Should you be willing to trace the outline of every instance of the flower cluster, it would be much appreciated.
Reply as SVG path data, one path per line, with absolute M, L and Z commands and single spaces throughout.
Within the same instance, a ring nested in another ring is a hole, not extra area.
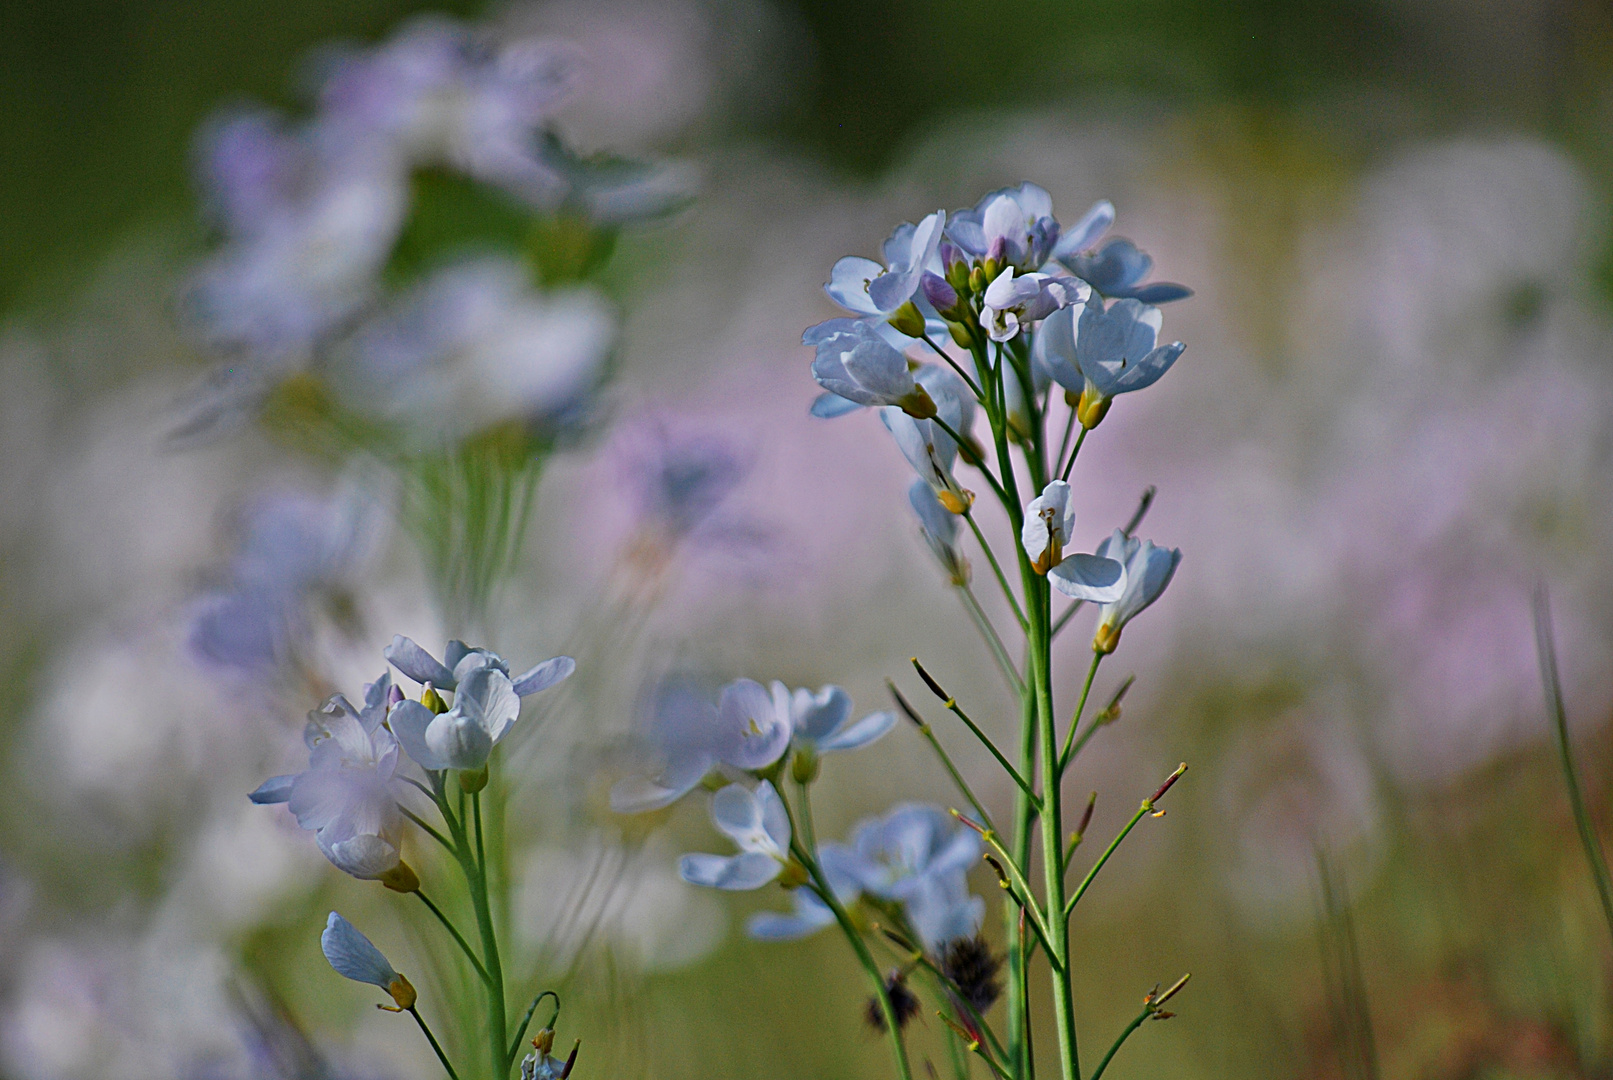
M 465 792 L 477 791 L 486 781 L 486 764 L 493 749 L 518 721 L 522 699 L 553 686 L 571 675 L 575 665 L 571 657 L 554 657 L 512 679 L 507 663 L 495 653 L 451 640 L 444 654 L 452 668 L 409 639 L 399 635 L 384 653 L 392 666 L 422 686 L 419 699 L 408 699 L 386 671 L 365 688 L 364 706 L 356 709 L 344 695 L 336 694 L 309 715 L 304 735 L 310 763 L 303 772 L 272 777 L 249 795 L 258 804 L 286 803 L 302 828 L 313 831 L 320 849 L 335 867 L 355 877 L 378 881 L 402 893 L 419 889 L 418 876 L 402 859 L 404 817 L 415 816 L 402 805 L 411 781 L 401 769 L 400 749 L 440 791 L 444 773 L 453 771 Z M 442 696 L 446 691 L 453 699 L 451 707 Z
M 190 440 L 213 434 L 251 418 L 288 377 L 305 371 L 332 385 L 344 408 L 382 424 L 402 425 L 405 445 L 419 440 L 421 425 L 454 438 L 507 418 L 551 423 L 563 418 L 598 381 L 615 332 L 615 316 L 598 293 L 576 287 L 540 296 L 530 281 L 580 280 L 598 258 L 567 268 L 554 263 L 558 249 L 605 253 L 614 229 L 624 222 L 665 213 L 686 200 L 689 180 L 681 171 L 603 157 L 583 159 L 571 154 L 553 133 L 553 119 L 582 81 L 583 59 L 568 43 L 544 39 L 506 39 L 444 18 L 414 21 L 384 43 L 326 58 L 312 115 L 299 123 L 261 109 L 221 115 L 204 129 L 198 152 L 200 183 L 221 246 L 191 275 L 183 305 L 198 340 L 227 359 L 195 392 L 175 437 Z M 475 218 L 504 222 L 489 235 L 437 237 L 443 222 L 469 205 Z M 467 242 L 484 248 L 490 239 L 512 255 L 434 266 Z M 532 232 L 543 221 L 567 221 L 577 237 L 546 248 Z M 388 284 L 423 274 L 414 288 L 394 297 Z M 529 267 L 513 257 L 520 251 L 537 264 Z

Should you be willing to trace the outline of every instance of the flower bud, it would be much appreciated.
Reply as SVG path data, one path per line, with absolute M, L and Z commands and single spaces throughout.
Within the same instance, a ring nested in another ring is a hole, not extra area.
M 385 872 L 377 879 L 387 888 L 393 891 L 405 894 L 416 892 L 420 890 L 420 882 L 415 872 L 405 863 L 400 861 L 396 866 Z
M 969 291 L 975 293 L 982 293 L 989 284 L 992 279 L 987 273 L 984 267 L 978 265 L 969 270 L 968 285 Z
M 926 272 L 921 279 L 921 287 L 927 300 L 943 315 L 955 308 L 959 302 L 959 295 L 955 288 L 943 278 L 931 272 Z
M 975 337 L 968 323 L 948 321 L 947 325 L 949 333 L 956 344 L 963 348 L 968 349 L 972 348 Z
M 815 751 L 809 746 L 804 745 L 796 751 L 791 763 L 792 778 L 799 784 L 809 784 L 816 779 L 820 769 L 821 760 Z
M 440 715 L 449 711 L 449 707 L 429 681 L 425 685 L 421 695 L 421 703 L 433 712 Z
M 394 980 L 385 988 L 392 997 L 398 1010 L 406 1011 L 412 1009 L 416 1003 L 418 996 L 416 990 L 405 976 L 398 974 Z
M 902 333 L 915 338 L 924 336 L 926 329 L 925 319 L 911 300 L 910 300 L 903 303 L 888 319 L 889 324 Z
M 926 389 L 921 385 L 916 385 L 914 390 L 908 394 L 898 403 L 904 412 L 913 417 L 921 420 L 933 418 L 938 414 L 937 407 Z
M 474 794 L 484 789 L 488 783 L 489 775 L 488 766 L 484 763 L 481 767 L 471 770 L 461 770 L 456 774 L 460 788 L 467 794 Z
M 387 695 L 387 703 L 389 707 L 400 704 L 406 699 L 401 687 L 394 683 L 389 689 Z

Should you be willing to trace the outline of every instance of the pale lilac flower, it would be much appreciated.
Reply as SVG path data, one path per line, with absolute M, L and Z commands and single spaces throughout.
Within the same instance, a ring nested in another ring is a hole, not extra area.
M 904 304 L 915 299 L 923 274 L 941 270 L 938 251 L 946 224 L 945 211 L 935 211 L 916 224 L 904 223 L 897 227 L 883 245 L 885 265 L 866 258 L 847 256 L 837 261 L 824 290 L 837 304 L 859 316 L 887 319 Z
M 968 509 L 970 498 L 953 477 L 952 471 L 959 449 L 955 439 L 934 419 L 918 419 L 898 407 L 881 409 L 880 418 L 903 454 L 921 478 L 930 485 L 946 508 L 954 513 L 962 513 Z M 961 436 L 969 437 L 974 422 L 975 398 L 955 372 L 937 365 L 927 365 L 919 370 L 916 381 L 933 403 L 936 417 Z
M 961 586 L 969 583 L 971 571 L 967 560 L 956 546 L 959 518 L 942 505 L 931 486 L 922 478 L 915 478 L 909 487 L 909 502 L 919 520 L 921 536 L 954 584 Z
M 1101 554 L 1065 553 L 1065 547 L 1070 543 L 1074 522 L 1074 508 L 1071 502 L 1069 485 L 1061 480 L 1053 480 L 1025 508 L 1021 537 L 1022 544 L 1036 572 L 1046 575 L 1051 585 L 1065 595 L 1086 601 L 1107 602 L 1120 599 L 1127 585 L 1127 571 L 1121 563 Z
M 321 116 L 342 137 L 395 157 L 405 166 L 441 165 L 514 191 L 540 206 L 554 207 L 565 194 L 565 183 L 539 160 L 534 150 L 539 132 L 568 100 L 580 80 L 582 62 L 578 49 L 566 43 L 533 39 L 496 43 L 481 39 L 467 28 L 443 18 L 424 18 L 411 23 L 381 45 L 340 57 L 332 66 L 320 94 Z
M 717 511 L 746 476 L 750 465 L 729 439 L 713 434 L 691 432 L 675 435 L 659 424 L 650 428 L 632 460 L 632 479 L 636 486 L 640 514 L 654 522 L 656 530 L 679 540 L 699 530 Z
M 796 940 L 808 936 L 836 922 L 834 913 L 812 888 L 802 887 L 793 891 L 793 911 L 789 913 L 763 912 L 753 915 L 747 924 L 747 932 L 752 938 L 770 941 Z M 855 902 L 861 891 L 857 873 L 857 855 L 845 845 L 830 843 L 821 846 L 816 856 L 825 877 L 838 902 L 845 907 Z
M 384 724 L 391 684 L 385 673 L 367 688 L 365 709 L 357 710 L 340 694 L 332 696 L 320 709 L 310 713 L 304 739 L 310 750 L 309 766 L 303 773 L 272 777 L 249 796 L 257 804 L 286 803 L 302 828 L 315 832 L 317 845 L 333 865 L 356 878 L 389 881 L 408 869 L 401 866 L 402 815 L 397 804 L 395 774 L 398 761 L 398 742 Z
M 1046 318 L 1056 311 L 1085 301 L 1091 292 L 1087 284 L 1075 278 L 1033 272 L 1016 275 L 1012 266 L 1006 266 L 985 290 L 983 317 L 988 334 L 993 341 L 1004 342 L 1016 336 L 1021 329 Z
M 691 884 L 728 890 L 753 890 L 773 881 L 782 873 L 790 858 L 791 829 L 784 805 L 770 782 L 763 780 L 754 792 L 737 783 L 725 787 L 713 796 L 711 810 L 713 823 L 741 849 L 734 857 L 692 853 L 680 859 L 680 875 Z
M 378 527 L 376 504 L 349 487 L 323 499 L 300 493 L 278 493 L 257 499 L 243 514 L 241 545 L 234 560 L 228 585 L 199 598 L 192 607 L 187 638 L 191 652 L 208 663 L 258 675 L 271 673 L 295 658 L 298 642 L 310 636 L 308 610 L 310 599 L 322 594 L 341 600 Z
M 1075 225 L 1062 232 L 1051 253 L 1051 258 L 1060 262 L 1089 251 L 1112 225 L 1115 218 L 1115 207 L 1107 200 L 1100 200 L 1091 207 Z
M 984 914 L 984 901 L 968 892 L 967 871 L 982 855 L 978 835 L 936 806 L 903 803 L 880 818 L 866 820 L 854 830 L 850 847 L 853 856 L 843 866 L 866 893 L 903 903 L 908 920 L 926 948 L 935 953 L 949 941 L 976 933 Z
M 1012 266 L 1024 271 L 1038 271 L 1047 261 L 1059 240 L 1060 226 L 1052 214 L 1052 200 L 1047 191 L 1034 184 L 1023 183 L 1016 188 L 1001 189 L 984 196 L 973 209 L 954 211 L 947 222 L 946 236 L 965 254 L 975 260 L 994 258 L 999 264 Z
M 1126 569 L 1123 594 L 1102 606 L 1094 642 L 1095 652 L 1111 653 L 1118 643 L 1121 632 L 1127 622 L 1158 599 L 1169 583 L 1181 559 L 1181 549 L 1159 549 L 1149 541 L 1129 537 L 1117 530 L 1098 547 L 1098 555 L 1124 563 Z
M 541 663 L 512 681 L 505 661 L 495 653 L 450 640 L 445 656 L 455 665 L 451 670 L 411 640 L 399 634 L 385 651 L 387 661 L 418 682 L 454 692 L 453 708 L 439 715 L 418 701 L 403 701 L 392 710 L 390 724 L 409 757 L 426 770 L 474 770 L 483 767 L 494 746 L 511 730 L 520 715 L 521 699 L 556 685 L 574 672 L 575 662 L 569 657 L 556 657 Z
M 1082 424 L 1089 429 L 1101 421 L 1113 396 L 1152 386 L 1174 363 L 1186 347 L 1182 343 L 1156 344 L 1163 317 L 1159 309 L 1130 298 L 1116 301 L 1106 308 L 1100 298 L 1092 297 L 1079 307 L 1060 310 L 1044 321 L 1033 346 L 1034 360 L 1068 391 L 1080 396 L 1076 408 Z
M 587 288 L 542 295 L 531 288 L 526 270 L 512 258 L 490 256 L 441 268 L 357 331 L 332 373 L 338 389 L 353 408 L 376 414 L 393 423 L 406 442 L 435 443 L 442 433 L 461 438 L 507 420 L 552 424 L 580 408 L 596 389 L 616 333 L 616 319 L 603 298 Z
M 388 992 L 401 1010 L 414 1006 L 417 994 L 409 981 L 395 970 L 376 946 L 341 915 L 332 910 L 321 936 L 321 948 L 328 962 L 337 973 L 353 981 L 374 985 Z
M 803 343 L 816 345 L 816 355 L 811 368 L 814 379 L 829 393 L 856 405 L 867 406 L 892 406 L 918 418 L 934 416 L 935 405 L 921 384 L 916 382 L 904 355 L 865 324 L 854 320 L 836 320 L 837 325 L 832 331 L 816 326 L 803 335 Z M 813 411 L 819 415 L 836 415 L 841 410 L 825 413 L 815 404 Z
M 633 777 L 619 782 L 611 792 L 611 806 L 616 813 L 638 813 L 670 805 L 696 786 L 714 768 L 722 764 L 745 772 L 763 769 L 777 761 L 789 747 L 792 731 L 789 712 L 781 712 L 770 692 L 752 679 L 740 679 L 724 687 L 715 705 L 693 685 L 677 679 L 658 687 L 649 712 L 647 737 L 661 768 L 655 778 Z
M 789 717 L 792 734 L 791 743 L 796 751 L 816 755 L 859 748 L 870 744 L 885 735 L 895 725 L 896 713 L 887 710 L 873 713 L 855 722 L 851 722 L 852 700 L 843 688 L 833 685 L 824 686 L 815 694 L 802 687 L 792 691 L 782 681 L 772 683 L 775 714 Z

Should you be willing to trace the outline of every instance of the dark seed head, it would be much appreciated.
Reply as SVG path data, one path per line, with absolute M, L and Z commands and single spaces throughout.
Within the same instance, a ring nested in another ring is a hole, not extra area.
M 942 971 L 958 988 L 964 999 L 983 1015 L 1000 996 L 1002 989 L 998 976 L 1004 959 L 994 953 L 982 934 L 971 937 L 954 939 L 943 948 L 940 966 Z
M 892 971 L 886 980 L 885 986 L 899 1030 L 903 1028 L 919 1011 L 920 1001 L 906 985 L 903 973 L 899 969 Z M 885 1019 L 878 997 L 870 997 L 865 1004 L 865 1018 L 871 1027 L 882 1033 L 886 1031 Z

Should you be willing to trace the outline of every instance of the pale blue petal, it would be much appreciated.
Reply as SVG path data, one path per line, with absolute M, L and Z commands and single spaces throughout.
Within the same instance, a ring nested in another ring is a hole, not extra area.
M 771 782 L 763 780 L 756 792 L 756 799 L 760 812 L 762 826 L 771 841 L 777 855 L 783 856 L 789 852 L 792 833 L 787 810 Z
M 418 701 L 406 700 L 393 708 L 388 716 L 388 723 L 406 754 L 423 768 L 430 770 L 441 770 L 449 767 L 449 763 L 434 752 L 426 743 L 426 731 L 437 715 Z
M 837 261 L 831 272 L 831 280 L 823 286 L 830 298 L 846 309 L 865 315 L 878 314 L 881 310 L 870 296 L 868 284 L 884 272 L 884 267 L 872 260 L 849 255 Z
M 1080 220 L 1062 235 L 1052 254 L 1053 259 L 1062 261 L 1087 250 L 1112 226 L 1115 216 L 1115 207 L 1107 200 L 1101 200 L 1093 205 Z
M 809 410 L 812 416 L 822 419 L 830 419 L 856 411 L 863 406 L 832 392 L 824 391 L 815 398 Z
M 1145 303 L 1155 305 L 1187 298 L 1193 295 L 1193 290 L 1180 284 L 1160 282 L 1138 286 L 1131 295 Z
M 762 769 L 777 760 L 788 746 L 791 730 L 788 716 L 778 716 L 770 693 L 754 680 L 740 679 L 724 687 L 718 701 L 718 739 L 714 749 L 721 760 L 737 768 L 748 770 Z
M 385 658 L 401 672 L 420 684 L 429 682 L 437 687 L 452 690 L 456 684 L 453 672 L 409 638 L 398 634 L 384 651 Z
M 818 743 L 818 749 L 823 752 L 851 750 L 870 744 L 889 732 L 896 722 L 896 714 L 891 711 L 881 711 L 870 715 Z
M 535 666 L 514 681 L 513 686 L 515 693 L 523 698 L 552 687 L 570 676 L 575 670 L 575 660 L 567 656 L 558 656 Z
M 386 990 L 399 976 L 379 950 L 347 920 L 333 911 L 321 936 L 322 951 L 333 969 L 339 974 L 351 980 L 374 985 Z
M 754 939 L 768 941 L 794 940 L 806 937 L 836 922 L 833 912 L 822 901 L 805 889 L 795 891 L 795 911 L 791 914 L 765 912 L 754 915 L 747 924 L 747 934 Z
M 299 774 L 287 774 L 272 777 L 264 782 L 248 796 L 253 803 L 263 805 L 284 803 L 289 800 L 291 788 Z
M 752 890 L 767 884 L 777 878 L 784 865 L 770 855 L 751 852 L 731 857 L 703 854 L 684 855 L 680 860 L 679 868 L 682 879 L 696 885 L 734 891 Z
M 815 696 L 804 690 L 797 691 L 790 700 L 792 726 L 795 736 L 816 742 L 827 738 L 849 719 L 853 703 L 848 693 L 841 687 L 830 685 L 821 688 Z
M 710 807 L 711 817 L 717 828 L 743 846 L 748 838 L 754 837 L 762 831 L 763 823 L 762 808 L 756 795 L 744 786 L 736 783 L 726 786 L 714 794 Z
M 1125 592 L 1127 577 L 1125 567 L 1117 561 L 1094 555 L 1078 553 L 1068 556 L 1047 574 L 1049 582 L 1060 593 L 1073 598 L 1099 603 L 1108 603 L 1120 598 Z

